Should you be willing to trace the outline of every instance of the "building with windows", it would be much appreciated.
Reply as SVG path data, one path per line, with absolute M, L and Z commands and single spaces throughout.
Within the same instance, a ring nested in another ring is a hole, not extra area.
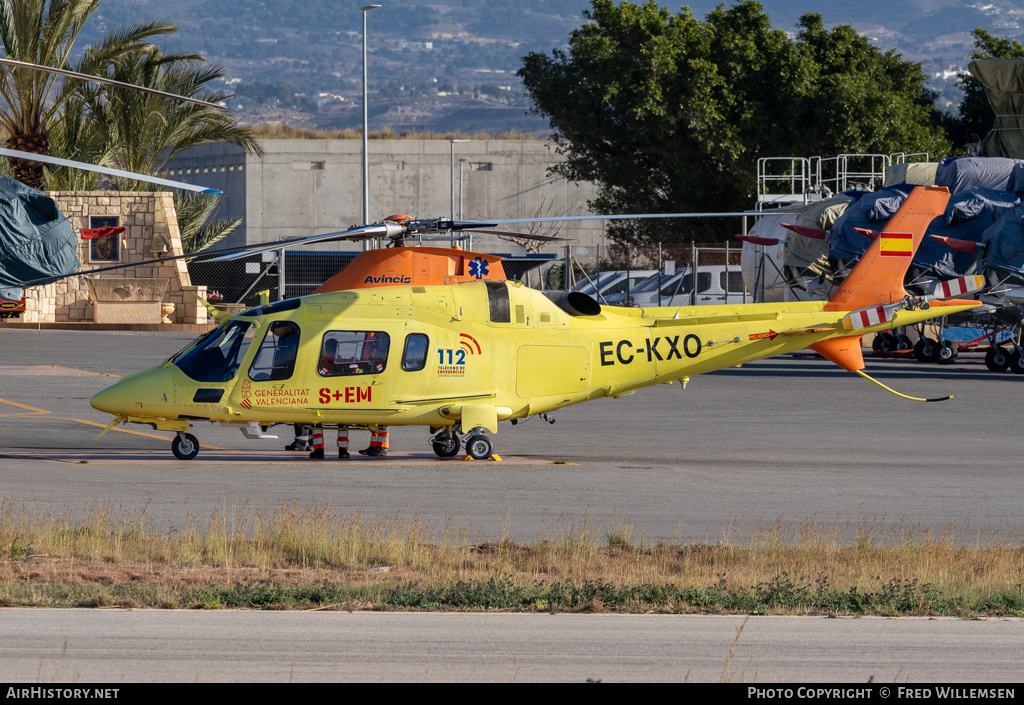
M 369 140 L 369 220 L 374 223 L 392 214 L 408 214 L 416 218 L 498 219 L 577 215 L 588 214 L 587 202 L 597 195 L 593 184 L 575 184 L 548 172 L 561 160 L 552 142 L 540 140 L 472 140 L 454 143 L 448 140 Z M 269 242 L 335 231 L 362 224 L 362 140 L 266 140 L 264 158 L 247 155 L 241 148 L 221 143 L 195 146 L 167 162 L 164 176 L 218 189 L 226 194 L 217 217 L 243 217 L 242 225 L 222 246 Z M 602 244 L 603 228 L 601 221 L 582 221 L 531 230 L 535 233 L 573 238 L 572 246 Z M 489 235 L 475 236 L 474 249 L 507 252 L 512 246 Z M 333 243 L 317 249 L 362 249 L 358 243 Z M 532 232 L 527 225 L 520 231 Z

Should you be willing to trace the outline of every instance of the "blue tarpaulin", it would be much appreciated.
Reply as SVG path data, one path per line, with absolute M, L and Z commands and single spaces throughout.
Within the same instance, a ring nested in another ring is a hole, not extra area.
M 0 286 L 9 290 L 20 288 L 25 282 L 74 272 L 79 264 L 77 257 L 77 237 L 67 218 L 61 213 L 55 201 L 42 192 L 7 177 L 0 177 Z
M 975 187 L 952 195 L 943 214 L 933 220 L 927 229 L 927 234 L 980 242 L 985 231 L 1020 202 L 1017 193 Z M 848 260 L 860 258 L 870 245 L 871 239 L 854 231 L 858 227 L 880 232 L 905 200 L 911 187 L 904 185 L 894 185 L 866 195 L 848 207 L 844 215 L 836 221 L 828 240 L 830 258 Z M 956 277 L 973 272 L 977 264 L 976 254 L 952 250 L 931 237 L 926 237 L 915 254 L 912 265 L 944 277 Z
M 853 228 L 859 228 L 880 231 L 906 199 L 913 187 L 901 184 L 889 186 L 875 192 L 863 192 L 860 198 L 849 204 L 844 214 L 837 219 L 829 235 L 827 242 L 829 257 L 833 259 L 850 260 L 859 259 L 866 251 L 871 242 L 869 238 L 856 232 Z
M 1003 213 L 999 219 L 984 231 L 981 240 L 986 245 L 983 256 L 985 265 L 1006 274 L 1024 276 L 1024 204 L 1018 204 L 1014 208 Z
M 998 157 L 965 157 L 943 159 L 936 170 L 935 185 L 949 188 L 951 195 L 973 187 L 980 187 L 1001 191 L 1014 190 L 1014 169 L 1019 160 Z

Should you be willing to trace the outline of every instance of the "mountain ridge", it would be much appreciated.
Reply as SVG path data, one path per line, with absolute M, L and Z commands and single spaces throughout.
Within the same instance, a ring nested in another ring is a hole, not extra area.
M 526 114 L 529 103 L 515 75 L 525 53 L 565 47 L 572 30 L 584 23 L 585 0 L 507 0 L 499 5 L 469 0 L 422 2 L 415 0 L 381 0 L 383 7 L 367 12 L 371 129 L 498 132 L 514 130 L 541 135 L 548 131 L 545 119 Z M 176 22 L 181 30 L 165 44 L 169 50 L 199 53 L 225 68 L 224 88 L 238 94 L 229 104 L 242 121 L 254 124 L 279 121 L 310 128 L 339 129 L 361 127 L 362 53 L 362 13 L 355 3 L 348 9 L 331 0 L 221 0 L 215 3 L 184 0 L 105 0 L 84 31 L 82 40 L 95 41 L 103 33 L 126 24 L 159 19 Z M 942 105 L 948 109 L 960 100 L 954 73 L 965 70 L 973 44 L 969 32 L 979 25 L 1000 37 L 1024 39 L 1024 9 L 1009 0 L 907 0 L 899 4 L 869 0 L 854 5 L 838 0 L 819 0 L 812 5 L 796 0 L 775 0 L 763 3 L 774 27 L 794 34 L 798 18 L 807 11 L 821 12 L 827 26 L 850 24 L 882 50 L 896 49 L 907 59 L 920 62 L 943 97 Z M 720 3 L 716 0 L 687 2 L 695 16 L 702 18 Z M 666 5 L 671 13 L 682 7 Z

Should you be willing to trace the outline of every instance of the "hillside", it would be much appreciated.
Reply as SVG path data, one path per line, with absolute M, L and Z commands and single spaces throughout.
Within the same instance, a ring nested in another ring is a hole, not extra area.
M 564 46 L 571 31 L 580 25 L 586 0 L 508 0 L 500 4 L 468 0 L 429 2 L 416 0 L 381 0 L 383 7 L 368 12 L 370 109 L 372 125 L 402 130 L 522 131 L 543 134 L 547 126 L 543 119 L 525 114 L 528 104 L 514 75 L 524 54 Z M 87 27 L 87 41 L 123 24 L 156 19 L 174 20 L 181 32 L 168 43 L 168 49 L 199 53 L 225 68 L 230 88 L 238 94 L 231 104 L 243 120 L 253 123 L 284 121 L 308 127 L 339 129 L 361 125 L 362 14 L 357 3 L 345 7 L 333 0 L 222 0 L 212 3 L 195 0 L 103 0 L 97 20 Z M 792 32 L 798 16 L 812 8 L 824 15 L 826 24 L 850 23 L 884 49 L 898 49 L 905 57 L 922 62 L 949 104 L 960 100 L 949 72 L 965 67 L 971 46 L 969 31 L 979 25 L 1000 36 L 1024 39 L 1024 10 L 1011 0 L 908 0 L 899 4 L 870 0 L 854 4 L 838 0 L 778 0 L 765 3 L 774 26 Z M 701 17 L 716 6 L 719 0 L 698 0 L 686 3 Z

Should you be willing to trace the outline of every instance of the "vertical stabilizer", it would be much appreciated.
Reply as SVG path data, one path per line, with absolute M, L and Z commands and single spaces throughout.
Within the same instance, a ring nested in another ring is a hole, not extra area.
M 827 311 L 850 311 L 878 304 L 896 303 L 908 295 L 903 285 L 906 273 L 931 221 L 943 213 L 949 198 L 948 189 L 940 187 L 916 187 L 870 247 L 823 308 Z

